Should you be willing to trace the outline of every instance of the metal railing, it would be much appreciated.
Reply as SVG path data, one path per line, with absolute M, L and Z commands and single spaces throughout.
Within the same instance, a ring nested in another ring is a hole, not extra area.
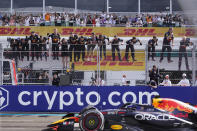
M 182 78 L 182 74 L 186 73 L 190 81 L 191 85 L 195 85 L 197 65 L 196 61 L 197 55 L 195 46 L 188 47 L 185 53 L 178 50 L 179 46 L 177 45 L 173 46 L 172 51 L 169 52 L 165 51 L 163 55 L 164 57 L 163 62 L 160 61 L 162 52 L 162 46 L 157 47 L 155 52 L 150 52 L 148 52 L 148 46 L 142 47 L 135 50 L 134 54 L 131 51 L 127 52 L 126 51 L 125 45 L 119 45 L 120 51 L 115 50 L 115 57 L 112 51 L 112 47 L 110 46 L 100 52 L 101 47 L 96 45 L 93 52 L 87 50 L 87 45 L 85 45 L 85 51 L 79 50 L 80 48 L 75 45 L 75 50 L 69 51 L 70 44 L 68 46 L 68 50 L 63 52 L 59 46 L 59 51 L 52 51 L 51 47 L 47 50 L 31 51 L 31 47 L 28 51 L 14 51 L 10 50 L 4 51 L 4 58 L 15 59 L 16 63 L 17 63 L 18 73 L 23 75 L 18 79 L 20 80 L 19 84 L 40 84 L 47 85 L 52 83 L 53 78 L 53 74 L 56 73 L 60 76 L 64 74 L 69 74 L 70 78 L 72 75 L 72 80 L 69 81 L 69 85 L 100 85 L 98 86 L 107 85 L 125 85 L 122 81 L 124 75 L 126 75 L 126 81 L 128 85 L 146 85 L 149 81 L 149 71 L 154 64 L 159 70 L 160 77 L 159 78 L 159 82 L 162 82 L 164 78 L 168 73 L 173 84 L 176 85 Z M 170 52 L 172 62 L 167 61 L 167 56 Z M 32 62 L 32 53 L 35 53 L 34 59 Z M 185 65 L 184 60 L 188 61 L 188 65 Z M 128 52 L 128 62 L 125 56 Z M 58 60 L 57 57 L 54 60 L 54 55 L 58 55 Z M 134 60 L 131 55 L 135 55 Z M 150 58 L 147 57 L 149 53 L 150 53 Z M 179 69 L 180 64 L 183 66 Z M 120 53 L 120 58 L 118 54 L 118 53 Z M 152 55 L 155 57 L 152 59 Z M 6 84 L 5 80 L 3 84 Z M 134 46 L 137 48 L 138 45 Z M 29 61 L 27 59 L 29 56 Z M 72 60 L 70 59 L 72 56 Z

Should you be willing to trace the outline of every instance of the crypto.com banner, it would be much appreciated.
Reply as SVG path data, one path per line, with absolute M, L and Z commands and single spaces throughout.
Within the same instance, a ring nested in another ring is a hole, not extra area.
M 60 27 L 50 26 L 43 27 L 37 26 L 39 27 L 33 26 L 22 26 L 20 27 L 10 26 L 8 27 L 0 27 L 0 36 L 25 36 L 30 35 L 32 31 L 34 31 L 39 35 L 46 36 L 48 32 L 49 33 L 52 33 L 54 29 L 56 29 L 57 27 L 59 34 L 60 32 L 61 36 L 69 36 L 71 31 L 72 32 L 78 35 L 89 36 L 93 33 L 97 34 L 95 35 L 101 35 L 99 34 L 105 35 L 109 37 L 114 37 L 112 36 L 117 35 L 120 37 L 134 37 L 132 36 L 139 37 L 151 37 L 154 35 L 158 36 L 159 37 L 163 37 L 165 33 L 170 28 L 166 27 L 63 27 L 65 26 Z M 184 36 L 191 37 L 195 37 L 197 33 L 197 32 L 194 28 L 176 27 L 173 32 L 175 37 L 180 37 Z
M 144 104 L 151 104 L 151 100 L 155 95 L 159 95 L 165 98 L 173 98 L 189 103 L 193 104 L 197 104 L 197 89 L 194 87 L 158 87 L 158 89 L 152 90 L 148 87 L 143 86 L 137 87 L 116 86 L 102 87 L 82 87 L 76 86 L 66 87 L 44 86 L 2 86 L 0 89 L 0 112 L 78 112 L 84 107 L 88 105 L 93 105 L 100 109 L 118 108 L 124 103 L 130 102 Z

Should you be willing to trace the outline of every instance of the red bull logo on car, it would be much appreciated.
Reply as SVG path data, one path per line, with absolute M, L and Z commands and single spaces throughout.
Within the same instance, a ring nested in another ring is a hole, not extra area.
M 154 98 L 153 101 L 153 103 L 152 103 L 155 108 L 161 109 L 166 111 L 173 112 L 176 110 L 188 113 L 194 113 L 192 112 L 197 111 L 197 108 L 193 107 L 188 104 L 177 100 L 164 98 Z

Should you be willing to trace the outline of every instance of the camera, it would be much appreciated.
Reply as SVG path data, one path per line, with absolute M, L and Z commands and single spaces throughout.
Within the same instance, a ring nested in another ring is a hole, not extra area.
M 190 43 L 190 38 L 186 38 L 186 42 L 189 43 Z
M 11 41 L 11 37 L 7 37 L 7 41 L 10 42 Z
M 93 77 L 91 77 L 92 82 L 93 81 L 95 81 L 97 80 Z
M 186 38 L 186 43 L 190 45 L 193 45 L 193 42 L 190 41 L 190 38 Z

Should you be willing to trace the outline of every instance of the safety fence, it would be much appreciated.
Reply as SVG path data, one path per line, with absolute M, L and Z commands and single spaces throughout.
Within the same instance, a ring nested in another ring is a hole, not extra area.
M 127 76 L 129 80 L 127 81 L 132 81 L 132 85 L 135 84 L 136 80 L 145 80 L 145 51 L 141 50 L 135 52 L 135 63 L 131 58 L 131 52 L 128 53 L 128 62 L 125 57 L 125 51 L 120 49 L 120 60 L 116 50 L 115 55 L 116 56 L 112 57 L 112 50 L 106 50 L 106 54 L 102 54 L 102 59 L 101 57 L 100 50 L 97 50 L 97 45 L 92 54 L 87 51 L 81 52 L 83 51 L 72 51 L 72 53 L 68 51 L 66 56 L 62 56 L 61 51 L 57 52 L 59 57 L 54 58 L 53 51 L 47 50 L 47 56 L 43 56 L 41 61 L 40 52 L 36 51 L 33 53 L 38 53 L 38 58 L 36 54 L 33 61 L 32 58 L 32 51 L 4 51 L 4 59 L 14 59 L 18 68 L 18 84 L 41 84 L 48 85 L 53 78 L 53 74 L 58 73 L 59 77 L 64 74 L 69 75 L 71 80 L 69 80 L 67 85 L 103 85 L 101 86 L 108 85 L 122 85 L 121 79 L 123 75 L 128 74 Z M 5 77 L 4 84 L 8 84 L 12 82 L 7 76 L 6 70 L 10 71 L 7 65 L 8 69 L 4 68 L 4 75 Z M 136 75 L 131 74 L 132 71 L 136 71 Z M 6 82 L 8 78 L 10 82 Z M 83 52 L 84 54 L 84 59 L 83 56 Z M 71 57 L 72 55 L 72 61 Z
M 154 65 L 156 66 L 157 76 L 158 81 L 160 84 L 164 80 L 166 75 L 169 75 L 172 85 L 177 85 L 182 78 L 182 74 L 186 73 L 187 77 L 190 81 L 190 85 L 195 85 L 196 79 L 197 62 L 196 61 L 197 56 L 195 46 L 188 46 L 186 51 L 180 51 L 178 46 L 173 46 L 171 51 L 167 50 L 164 52 L 162 52 L 162 47 L 156 47 L 156 51 L 148 50 L 148 45 L 140 49 L 132 50 L 127 50 L 123 45 L 119 45 L 118 50 L 113 50 L 110 44 L 107 48 L 101 51 L 102 48 L 96 45 L 94 51 L 88 50 L 86 44 L 84 50 L 78 51 L 79 47 L 75 47 L 76 49 L 72 51 L 61 51 L 61 46 L 59 47 L 60 51 L 45 50 L 45 51 L 39 50 L 41 51 L 19 51 L 5 50 L 3 53 L 3 57 L 5 60 L 10 59 L 15 59 L 18 71 L 18 84 L 32 84 L 37 85 L 41 84 L 46 85 L 51 84 L 54 74 L 58 74 L 59 77 L 65 74 L 66 75 L 65 79 L 70 79 L 65 81 L 65 85 L 97 85 L 101 86 L 120 85 L 147 85 L 150 80 L 150 75 Z M 3 74 L 3 78 L 4 84 L 10 84 L 12 83 L 10 71 L 10 66 L 7 66 L 4 62 Z M 64 79 L 62 76 L 62 80 Z
M 65 112 L 78 112 L 87 105 L 91 105 L 96 107 L 101 110 L 102 109 L 109 109 L 120 108 L 124 104 L 128 102 L 151 105 L 152 98 L 159 95 L 162 98 L 171 98 L 195 105 L 197 104 L 197 97 L 196 99 L 197 87 L 159 87 L 153 90 L 149 87 L 145 86 L 114 86 L 102 87 L 94 86 L 96 87 L 90 86 L 85 86 L 81 87 L 77 86 L 64 86 L 60 87 L 48 86 L 2 86 L 0 89 L 1 94 L 0 98 L 1 98 L 0 112 Z M 173 105 L 174 108 L 177 105 Z
M 0 32 L 2 43 L 1 54 L 3 66 L 2 77 L 3 84 L 12 84 L 13 82 L 10 63 L 9 60 L 15 60 L 17 70 L 18 84 L 25 85 L 29 84 L 38 85 L 40 84 L 45 85 L 51 85 L 53 80 L 54 74 L 58 74 L 60 78 L 68 80 L 68 81 L 59 85 L 95 85 L 100 86 L 123 85 L 128 85 L 132 86 L 139 85 L 148 85 L 150 80 L 150 73 L 154 64 L 157 68 L 158 72 L 157 78 L 158 84 L 162 82 L 167 74 L 168 74 L 173 85 L 177 85 L 182 78 L 182 74 L 186 72 L 186 76 L 190 81 L 190 85 L 196 85 L 196 40 L 195 36 L 197 35 L 195 28 L 188 27 L 176 28 L 173 29 L 174 41 L 174 45 L 167 45 L 163 46 L 163 35 L 167 32 L 169 28 L 161 28 L 155 27 L 145 28 L 141 27 L 137 28 L 131 27 L 126 28 L 124 27 L 56 27 L 28 27 L 20 26 L 18 27 L 0 27 Z M 56 28 L 59 34 L 60 34 L 61 38 L 57 44 L 52 43 L 50 35 Z M 39 42 L 32 44 L 28 38 L 33 30 L 38 36 Z M 93 44 L 91 38 L 93 34 L 98 37 L 102 36 L 104 39 L 102 42 L 98 40 L 97 42 Z M 153 47 L 148 44 L 148 42 L 153 36 L 157 36 L 157 43 Z M 76 38 L 77 36 L 75 45 L 70 44 L 69 39 L 71 31 Z M 130 45 L 126 42 L 134 37 L 137 37 L 135 45 Z M 186 46 L 179 46 L 183 36 L 188 36 L 185 42 Z M 119 42 L 117 44 L 111 43 L 115 36 L 119 38 Z M 84 44 L 78 44 L 78 40 L 83 39 Z

